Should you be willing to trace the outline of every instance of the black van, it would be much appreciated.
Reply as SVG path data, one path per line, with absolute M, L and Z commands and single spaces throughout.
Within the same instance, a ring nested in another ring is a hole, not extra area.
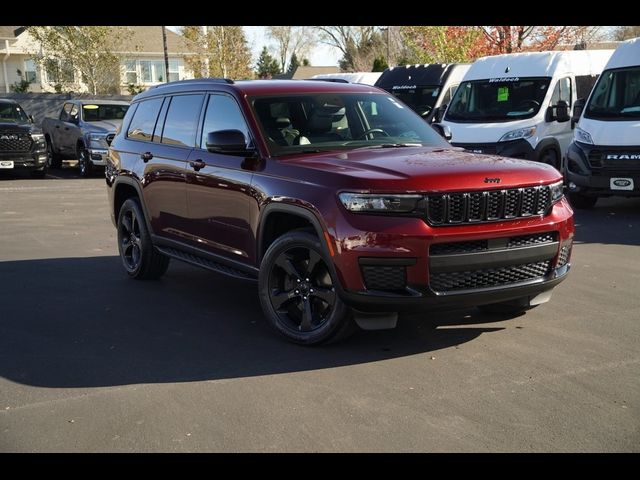
M 440 110 L 444 112 L 457 87 L 461 82 L 470 64 L 419 64 L 394 67 L 385 70 L 376 82 L 375 86 L 382 88 L 400 99 L 430 123 L 437 121 L 437 115 Z

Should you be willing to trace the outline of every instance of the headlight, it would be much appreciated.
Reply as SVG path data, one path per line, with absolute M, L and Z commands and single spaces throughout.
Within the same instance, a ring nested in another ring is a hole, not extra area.
M 90 133 L 88 137 L 92 148 L 107 149 L 109 146 L 106 140 L 107 133 Z
M 34 143 L 45 143 L 45 139 L 44 134 L 38 133 L 30 133 L 31 137 Z
M 346 209 L 352 212 L 381 213 L 407 213 L 416 209 L 417 204 L 423 197 L 419 195 L 371 194 L 347 193 L 341 193 L 339 196 L 340 200 Z
M 574 135 L 576 140 L 580 142 L 593 145 L 593 141 L 591 136 L 588 132 L 584 130 L 579 127 L 576 127 Z
M 499 140 L 499 142 L 504 142 L 519 139 L 525 139 L 530 137 L 535 134 L 536 130 L 535 126 L 532 127 L 524 128 L 511 131 L 502 136 Z
M 554 204 L 558 202 L 562 198 L 564 194 L 563 192 L 564 188 L 563 183 L 562 181 L 549 185 L 550 189 L 551 200 L 551 204 Z

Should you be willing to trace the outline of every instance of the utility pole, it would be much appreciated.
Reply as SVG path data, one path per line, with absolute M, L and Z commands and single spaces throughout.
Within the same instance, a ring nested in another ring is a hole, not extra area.
M 165 26 L 162 26 L 163 47 L 164 51 L 165 73 L 165 83 L 168 83 L 169 79 L 169 68 L 168 51 L 167 47 L 166 28 Z

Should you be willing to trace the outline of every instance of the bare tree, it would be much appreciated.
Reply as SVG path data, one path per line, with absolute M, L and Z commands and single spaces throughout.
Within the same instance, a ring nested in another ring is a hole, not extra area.
M 253 74 L 251 70 L 251 54 L 242 26 L 207 26 L 205 34 L 200 26 L 185 26 L 182 30 L 183 36 L 191 42 L 197 54 L 191 58 L 184 59 L 193 70 L 196 77 L 204 76 L 240 79 L 252 78 Z
M 585 44 L 598 38 L 600 34 L 600 27 L 584 26 L 489 26 L 482 29 L 490 50 L 494 53 L 508 53 L 524 51 L 533 51 L 552 50 L 560 45 Z
M 640 37 L 640 26 L 620 26 L 615 28 L 613 36 L 615 40 L 622 41 L 633 38 Z
M 317 26 L 321 42 L 339 49 L 343 53 L 343 58 L 341 62 L 341 68 L 345 70 L 358 71 L 370 71 L 372 67 L 374 58 L 380 55 L 385 55 L 386 43 L 382 35 L 379 27 L 373 26 Z
M 276 56 L 280 63 L 282 72 L 286 71 L 288 67 L 287 62 L 294 54 L 299 58 L 303 58 L 308 55 L 315 42 L 315 32 L 311 27 L 305 26 L 270 26 L 267 30 L 268 36 L 275 42 Z

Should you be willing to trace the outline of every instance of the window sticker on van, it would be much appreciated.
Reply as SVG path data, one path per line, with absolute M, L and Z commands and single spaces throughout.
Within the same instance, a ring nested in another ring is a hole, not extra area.
M 503 102 L 508 101 L 509 95 L 509 91 L 508 87 L 499 87 L 497 90 L 497 101 L 499 102 Z
M 503 78 L 491 78 L 489 79 L 489 83 L 493 83 L 500 82 L 498 83 L 507 82 L 519 82 L 521 78 L 517 77 L 505 77 Z

